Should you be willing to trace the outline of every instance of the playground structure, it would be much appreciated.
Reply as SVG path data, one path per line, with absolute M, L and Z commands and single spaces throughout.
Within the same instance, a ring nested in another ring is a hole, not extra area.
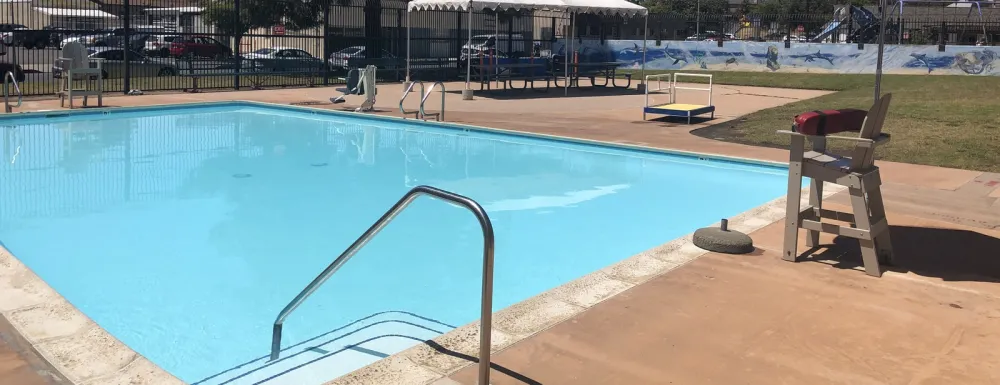
M 645 77 L 646 88 L 645 93 L 645 105 L 643 111 L 643 120 L 647 120 L 647 114 L 654 114 L 687 118 L 687 123 L 690 124 L 692 117 L 705 114 L 711 114 L 711 118 L 714 119 L 715 107 L 712 102 L 712 74 L 676 73 L 672 74 L 649 75 Z M 677 103 L 677 90 L 708 91 L 708 97 L 707 104 L 703 105 L 695 104 Z M 708 88 L 677 86 L 678 77 L 708 78 Z M 669 102 L 664 104 L 650 105 L 650 92 L 655 93 L 665 93 L 669 95 Z M 665 78 L 668 84 L 667 88 L 662 88 L 662 82 Z M 650 82 L 651 80 L 656 82 L 655 89 Z

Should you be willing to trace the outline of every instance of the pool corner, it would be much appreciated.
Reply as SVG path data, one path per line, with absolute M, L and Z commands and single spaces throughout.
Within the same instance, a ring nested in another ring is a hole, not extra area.
M 0 316 L 7 320 L 18 334 L 24 339 L 53 370 L 73 384 L 80 385 L 100 384 L 123 385 L 179 385 L 183 383 L 122 343 L 77 309 L 23 264 L 8 250 L 0 245 Z

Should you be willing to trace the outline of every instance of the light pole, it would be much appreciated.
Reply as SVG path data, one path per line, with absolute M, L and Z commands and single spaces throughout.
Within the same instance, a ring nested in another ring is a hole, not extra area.
M 698 36 L 700 33 L 700 0 L 696 0 L 696 32 L 695 36 Z

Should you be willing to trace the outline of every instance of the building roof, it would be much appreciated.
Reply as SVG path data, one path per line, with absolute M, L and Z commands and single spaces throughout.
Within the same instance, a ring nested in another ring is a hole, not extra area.
M 51 16 L 63 16 L 78 17 L 101 18 L 118 18 L 114 15 L 97 9 L 77 9 L 61 8 L 39 7 L 34 7 L 35 11 Z

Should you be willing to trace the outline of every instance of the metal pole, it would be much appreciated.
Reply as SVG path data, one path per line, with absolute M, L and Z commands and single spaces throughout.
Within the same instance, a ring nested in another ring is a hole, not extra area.
M 697 35 L 700 34 L 700 0 L 696 1 L 696 32 L 695 36 L 699 36 Z
M 886 11 L 888 0 L 880 0 L 880 14 L 881 18 L 879 31 L 878 42 L 877 61 L 874 92 L 874 100 L 879 101 L 881 93 L 880 90 L 882 74 L 883 60 L 884 46 L 886 22 Z
M 19 51 L 15 48 L 14 31 L 12 30 L 5 35 L 6 39 L 1 43 L 6 43 L 9 41 L 10 45 L 11 59 L 11 63 L 16 66 L 18 63 L 17 52 Z M 14 1 L 9 1 L 8 3 L 9 5 L 8 7 L 10 19 L 11 23 L 15 20 Z
M 131 15 L 130 10 L 131 6 L 129 0 L 123 0 L 124 24 L 124 31 L 123 60 L 124 64 L 123 85 L 123 93 L 128 94 L 130 90 L 131 66 L 131 59 L 129 54 L 131 47 Z
M 494 21 L 494 39 L 493 54 L 491 60 L 493 65 L 494 73 L 494 79 L 495 87 L 499 89 L 499 81 L 498 77 L 499 71 L 498 60 L 499 32 L 498 26 L 499 24 L 499 10 L 495 10 L 494 13 L 495 16 Z
M 570 79 L 571 79 L 568 64 L 570 60 L 571 54 L 573 48 L 575 16 L 575 13 L 571 13 L 570 26 L 570 34 L 568 40 L 566 44 L 566 52 L 564 56 L 565 71 L 564 78 L 565 83 L 564 86 L 564 96 L 568 96 L 568 87 Z
M 405 80 L 407 84 L 411 82 L 410 74 L 411 64 L 411 43 L 410 36 L 411 32 L 410 19 L 410 12 L 411 11 L 407 10 L 406 17 L 406 53 L 407 57 L 406 62 L 406 78 Z
M 642 60 L 641 69 L 640 79 L 640 83 L 643 87 L 643 90 L 646 86 L 645 82 L 644 84 L 645 77 L 646 55 L 648 35 L 648 11 L 645 16 L 644 23 L 644 32 Z
M 468 47 L 467 60 L 466 89 L 471 91 L 470 84 L 471 75 L 472 49 L 472 45 L 471 45 L 473 33 L 473 28 L 472 23 L 473 17 L 473 10 L 471 0 L 468 5 L 468 39 L 466 47 Z

